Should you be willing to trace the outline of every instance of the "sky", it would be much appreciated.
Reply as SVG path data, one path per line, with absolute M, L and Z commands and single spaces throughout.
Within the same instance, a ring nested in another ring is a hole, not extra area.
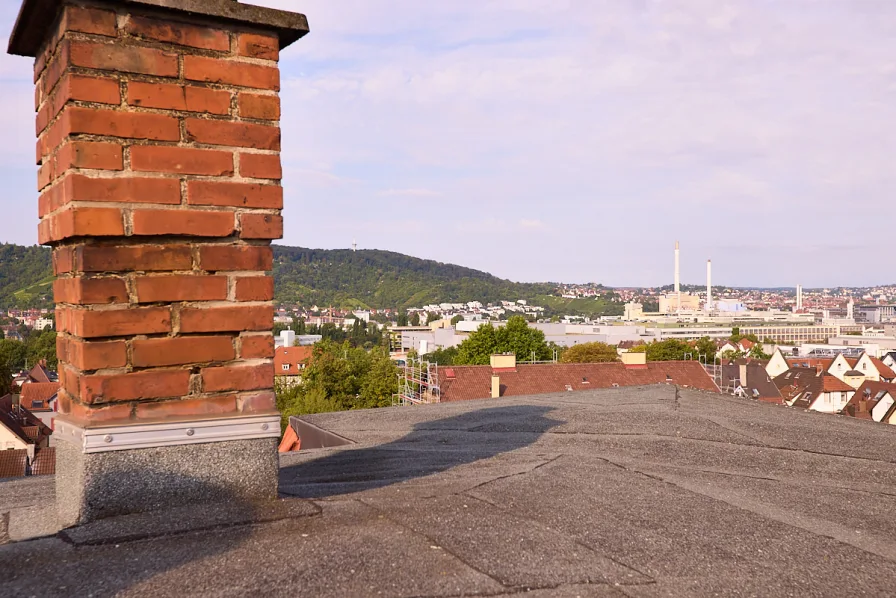
M 674 241 L 680 240 L 682 281 L 704 283 L 706 259 L 713 259 L 713 279 L 719 284 L 750 286 L 856 286 L 894 283 L 893 244 L 896 206 L 896 3 L 891 0 L 460 0 L 448 3 L 407 0 L 258 0 L 259 4 L 306 13 L 312 32 L 281 53 L 285 244 L 301 247 L 383 249 L 468 266 L 518 281 L 600 282 L 612 286 L 659 285 L 672 283 Z M 0 241 L 34 244 L 37 234 L 31 59 L 2 55 L 0 67 Z M 0 44 L 4 47 L 20 2 L 0 0 Z

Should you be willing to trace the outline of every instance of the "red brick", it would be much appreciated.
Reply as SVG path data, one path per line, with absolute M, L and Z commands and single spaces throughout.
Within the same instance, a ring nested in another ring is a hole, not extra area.
M 268 246 L 207 245 L 199 248 L 199 265 L 203 270 L 212 271 L 272 271 L 272 249 Z
M 192 249 L 187 245 L 143 245 L 119 247 L 91 246 L 78 246 L 72 258 L 74 269 L 85 272 L 101 272 L 162 271 L 188 270 L 192 269 Z
M 233 156 L 230 152 L 166 146 L 132 146 L 130 153 L 132 170 L 137 171 L 218 176 L 233 174 Z M 179 184 L 178 185 L 178 202 L 180 201 Z
M 187 203 L 193 205 L 228 206 L 252 208 L 271 208 L 278 209 L 283 207 L 283 192 L 282 187 L 275 185 L 269 185 L 211 181 L 189 181 L 187 185 Z
M 87 404 L 125 401 L 183 396 L 189 393 L 190 374 L 189 370 L 161 370 L 155 369 L 150 371 L 111 375 L 91 375 L 81 376 L 80 383 L 80 400 Z
M 135 281 L 137 298 L 139 303 L 169 302 L 184 301 L 203 301 L 226 300 L 228 292 L 227 277 L 223 276 L 170 275 L 152 276 L 137 277 Z
M 183 86 L 174 84 L 129 82 L 128 87 L 128 103 L 135 106 L 163 109 L 207 113 L 223 115 L 229 114 L 231 103 L 231 93 L 223 90 L 217 90 L 194 86 Z
M 135 113 L 74 107 L 67 110 L 62 117 L 68 126 L 64 128 L 67 133 L 75 134 L 80 133 L 117 137 L 169 141 L 178 141 L 180 137 L 179 119 L 170 116 L 144 113 Z
M 277 413 L 275 392 L 270 391 L 245 393 L 239 395 L 237 401 L 238 408 L 241 413 Z
M 198 417 L 211 416 L 236 415 L 238 412 L 235 395 L 230 394 L 225 396 L 179 400 L 171 400 L 136 404 L 136 416 L 138 420 L 194 419 Z
M 251 118 L 267 120 L 279 120 L 280 116 L 280 98 L 276 95 L 262 95 L 246 93 L 239 93 L 238 100 L 239 115 L 244 118 Z
M 266 276 L 253 276 L 249 277 L 240 277 L 235 280 L 235 297 L 237 301 L 269 301 L 273 299 L 274 293 L 274 281 L 272 277 Z
M 132 16 L 129 20 L 126 31 L 131 35 L 179 45 L 210 50 L 225 51 L 230 51 L 230 37 L 225 31 L 172 22 Z
M 237 51 L 239 55 L 244 56 L 275 61 L 279 59 L 279 39 L 275 36 L 269 36 L 246 33 L 240 33 L 238 39 Z
M 93 237 L 106 236 L 124 236 L 124 229 L 121 210 L 114 208 L 94 208 L 74 207 L 56 213 L 44 220 L 49 224 L 49 238 L 40 242 L 55 241 L 83 236 Z
M 241 222 L 241 226 L 240 237 L 244 239 L 279 239 L 283 237 L 283 219 L 281 215 L 267 214 L 255 214 L 243 213 L 240 218 Z
M 98 311 L 72 310 L 69 315 L 71 323 L 70 332 L 75 335 L 84 338 L 92 338 L 167 333 L 171 331 L 170 309 L 159 307 L 148 307 Z
M 79 41 L 71 41 L 69 61 L 72 65 L 92 69 L 133 73 L 166 77 L 178 77 L 178 58 L 175 54 L 151 48 L 132 46 L 124 46 L 117 44 L 101 44 Z
M 219 237 L 228 237 L 235 231 L 234 214 L 230 212 L 222 212 L 187 210 L 133 210 L 133 235 L 173 235 Z
M 58 275 L 71 272 L 74 268 L 73 263 L 73 255 L 74 251 L 72 246 L 65 246 L 61 247 L 53 248 L 52 258 L 54 275 Z
M 46 117 L 52 119 L 62 110 L 69 101 L 80 101 L 113 105 L 119 105 L 121 100 L 119 81 L 110 78 L 92 77 L 74 74 L 68 74 L 61 82 L 48 101 L 44 105 L 41 110 L 46 112 Z
M 83 427 L 103 425 L 105 426 L 117 423 L 125 424 L 132 423 L 132 406 L 128 404 L 120 404 L 108 406 L 97 406 L 89 407 L 73 401 L 70 405 L 70 410 L 67 414 L 69 418 Z
M 268 305 L 260 306 L 206 307 L 193 307 L 183 308 L 180 313 L 180 333 L 188 333 L 263 330 L 270 330 L 273 325 L 273 307 Z
M 59 81 L 70 65 L 70 44 L 69 40 L 64 40 L 58 47 L 55 57 L 48 65 L 43 74 L 40 84 L 45 95 L 49 95 Z
M 38 191 L 43 190 L 51 181 L 54 168 L 54 162 L 50 161 L 39 168 L 38 173 L 38 178 L 37 187 Z
M 235 390 L 248 390 L 269 389 L 273 388 L 273 364 L 269 363 L 255 366 L 226 366 L 201 369 L 203 392 L 221 392 Z
M 66 361 L 81 370 L 94 370 L 127 366 L 127 347 L 125 341 L 107 341 L 103 342 L 89 341 L 81 341 L 67 336 L 67 357 Z
M 84 7 L 66 6 L 60 29 L 62 31 L 75 31 L 83 33 L 115 37 L 117 34 L 115 13 L 110 11 Z
M 66 201 L 92 201 L 138 203 L 179 204 L 181 200 L 179 180 L 175 179 L 133 177 L 100 178 L 76 174 L 71 174 L 64 179 Z
M 56 157 L 56 172 L 57 176 L 70 168 L 100 169 L 114 171 L 119 171 L 123 169 L 123 155 L 122 148 L 119 144 L 110 143 L 79 141 L 69 141 L 60 147 Z
M 55 303 L 90 304 L 126 303 L 129 299 L 124 280 L 120 278 L 90 278 L 76 277 L 74 278 L 61 278 L 54 281 L 54 299 Z
M 280 90 L 280 78 L 279 69 L 275 67 L 239 62 L 225 59 L 186 55 L 183 60 L 184 68 L 184 79 L 268 90 Z
M 280 129 L 276 127 L 250 123 L 225 121 L 226 120 L 188 119 L 186 121 L 186 136 L 187 140 L 203 144 L 253 148 L 257 149 L 280 150 Z
M 137 367 L 153 367 L 230 361 L 236 358 L 231 337 L 225 336 L 197 336 L 193 337 L 159 338 L 132 341 L 132 366 Z
M 73 368 L 60 364 L 59 371 L 59 381 L 62 388 L 72 397 L 77 398 L 80 396 L 80 373 Z
M 239 157 L 239 170 L 241 176 L 250 178 L 273 179 L 278 180 L 282 178 L 282 171 L 280 158 L 279 154 L 259 154 L 241 153 Z
M 264 335 L 243 336 L 239 337 L 240 349 L 240 358 L 245 359 L 264 358 L 269 359 L 274 357 L 274 342 L 273 335 L 269 333 Z

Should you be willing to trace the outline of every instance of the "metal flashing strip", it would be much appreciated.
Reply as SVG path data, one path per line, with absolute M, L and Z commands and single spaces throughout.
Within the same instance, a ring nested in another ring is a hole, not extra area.
M 172 422 L 93 428 L 82 428 L 71 423 L 57 419 L 55 435 L 61 440 L 74 441 L 81 446 L 83 453 L 96 453 L 130 449 L 151 448 L 226 441 L 265 438 L 280 438 L 280 417 L 276 415 L 257 416 L 188 422 Z

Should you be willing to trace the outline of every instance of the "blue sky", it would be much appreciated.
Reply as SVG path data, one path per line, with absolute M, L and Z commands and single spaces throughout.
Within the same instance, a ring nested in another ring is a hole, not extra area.
M 785 286 L 869 285 L 896 282 L 892 264 L 896 200 L 896 3 L 889 0 L 674 0 L 549 0 L 426 2 L 405 0 L 267 1 L 259 3 L 306 13 L 312 32 L 282 54 L 286 244 L 322 248 L 348 247 L 355 238 L 361 248 L 380 248 L 473 267 L 516 280 L 596 281 L 618 286 L 670 284 L 674 240 L 682 241 L 682 280 L 701 284 L 709 257 L 718 284 Z M 0 61 L 3 106 L 0 112 L 0 241 L 36 243 L 36 202 L 30 60 L 4 56 Z M 0 0 L 0 23 L 10 29 L 19 2 Z

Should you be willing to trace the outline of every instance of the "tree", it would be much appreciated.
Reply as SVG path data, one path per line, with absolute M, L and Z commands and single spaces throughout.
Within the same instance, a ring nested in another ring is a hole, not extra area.
M 0 363 L 0 396 L 4 396 L 13 392 L 13 388 L 12 380 L 13 376 L 11 369 L 6 364 Z
M 763 360 L 771 358 L 771 355 L 764 352 L 763 344 L 758 342 L 753 345 L 748 354 L 748 356 L 754 359 L 759 359 Z
M 426 360 L 433 363 L 444 366 L 454 365 L 458 350 L 456 347 L 448 347 L 444 348 L 439 348 L 432 351 L 426 355 Z
M 615 347 L 602 342 L 593 342 L 575 345 L 567 349 L 564 352 L 560 361 L 564 363 L 583 363 L 612 362 L 620 360 Z
M 51 329 L 47 329 L 36 335 L 31 336 L 26 344 L 26 355 L 28 364 L 34 364 L 40 361 L 45 361 L 48 368 L 55 370 L 57 368 L 58 362 L 56 351 L 56 332 Z
M 732 328 L 732 334 L 730 338 L 733 342 L 736 342 L 740 340 L 740 328 L 736 326 Z
M 697 340 L 695 349 L 698 355 L 703 356 L 706 362 L 710 362 L 715 359 L 717 352 L 716 344 L 713 340 L 706 336 L 704 336 Z
M 473 365 L 486 365 L 490 363 L 490 356 L 497 353 L 498 343 L 494 327 L 489 323 L 484 323 L 458 346 L 455 360 L 455 364 L 460 365 L 464 364 Z
M 450 321 L 452 326 L 456 326 L 457 324 L 458 323 L 464 320 L 464 317 L 461 315 L 456 315 L 450 319 L 452 320 Z
M 409 319 L 407 313 L 403 312 L 397 316 L 397 326 L 402 327 L 409 325 Z
M 20 341 L 13 339 L 2 339 L 0 342 L 0 364 L 4 365 L 11 370 L 15 370 L 24 368 L 27 355 L 27 350 L 25 344 Z
M 306 322 L 304 318 L 300 318 L 297 323 L 296 330 L 296 335 L 306 335 L 307 331 Z
M 349 342 L 338 343 L 330 340 L 324 340 L 314 345 L 312 357 L 303 373 L 302 384 L 291 386 L 278 385 L 276 389 L 278 407 L 284 417 L 284 426 L 290 415 L 379 407 L 389 405 L 398 388 L 397 368 L 384 348 L 375 348 L 370 352 L 351 346 Z
M 426 324 L 428 325 L 440 319 L 440 317 L 437 313 L 433 312 L 429 312 L 427 313 L 427 317 Z
M 529 327 L 527 321 L 521 316 L 511 316 L 503 327 L 496 328 L 488 323 L 483 324 L 458 346 L 458 350 L 454 363 L 458 365 L 464 364 L 483 365 L 490 363 L 490 356 L 499 353 L 514 353 L 518 360 L 546 360 L 552 358 L 552 350 L 545 341 L 544 332 Z
M 693 352 L 691 348 L 686 342 L 676 339 L 669 339 L 659 342 L 655 342 L 647 345 L 646 352 L 648 361 L 678 361 L 687 359 L 685 355 Z
M 412 326 L 420 326 L 420 316 L 419 312 L 414 311 L 411 315 L 409 319 L 409 324 Z

